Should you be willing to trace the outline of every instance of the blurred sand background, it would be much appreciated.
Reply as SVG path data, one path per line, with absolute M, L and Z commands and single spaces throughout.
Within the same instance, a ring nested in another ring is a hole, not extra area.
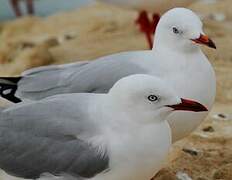
M 81 9 L 58 14 L 44 18 L 36 17 L 26 17 L 0 24 L 0 76 L 18 75 L 26 69 L 38 66 L 52 64 L 59 64 L 79 61 L 84 60 L 91 60 L 101 56 L 124 51 L 147 49 L 148 47 L 144 37 L 134 24 L 134 20 L 137 16 L 137 12 L 98 3 Z M 232 10 L 232 0 L 220 0 L 215 3 L 206 4 L 200 2 L 189 7 L 200 14 L 203 19 L 205 26 L 205 31 L 216 43 L 218 47 L 216 51 L 208 48 L 204 49 L 215 69 L 217 76 L 217 96 L 215 105 L 207 120 L 191 135 L 185 139 L 175 144 L 171 152 L 170 161 L 164 169 L 156 176 L 155 180 L 172 180 L 176 179 L 185 180 L 209 180 L 213 179 L 228 180 L 232 180 Z M 15 179 L 8 176 L 3 175 L 0 179 L 5 180 Z

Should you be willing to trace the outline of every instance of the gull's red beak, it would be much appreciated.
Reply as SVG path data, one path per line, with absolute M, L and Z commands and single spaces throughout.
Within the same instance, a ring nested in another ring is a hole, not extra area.
M 212 48 L 216 49 L 216 45 L 215 44 L 208 36 L 201 34 L 199 38 L 195 39 L 191 39 L 192 41 L 196 43 L 205 45 L 211 48 Z
M 195 101 L 191 100 L 183 99 L 181 97 L 181 103 L 179 104 L 173 105 L 169 105 L 166 107 L 170 107 L 174 109 L 174 111 L 176 110 L 187 111 L 200 112 L 204 111 L 208 111 L 208 109 L 203 105 Z

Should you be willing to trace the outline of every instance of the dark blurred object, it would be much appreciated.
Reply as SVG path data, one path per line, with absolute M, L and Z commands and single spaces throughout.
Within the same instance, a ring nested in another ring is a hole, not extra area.
M 22 0 L 10 0 L 10 2 L 15 14 L 17 17 L 22 16 L 22 12 L 20 8 L 20 1 Z M 27 9 L 27 13 L 31 15 L 35 14 L 34 13 L 34 9 L 33 0 L 24 0 L 26 4 Z
M 153 36 L 155 32 L 156 28 L 157 25 L 160 19 L 160 15 L 156 13 L 153 14 L 153 17 L 152 22 L 149 18 L 148 12 L 146 11 L 141 11 L 139 14 L 139 16 L 136 21 L 136 25 L 137 23 L 140 27 L 140 31 L 145 34 L 147 40 L 150 48 L 151 50 L 153 47 Z

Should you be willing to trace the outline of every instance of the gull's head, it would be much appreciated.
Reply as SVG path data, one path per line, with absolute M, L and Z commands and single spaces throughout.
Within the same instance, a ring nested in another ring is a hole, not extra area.
M 216 46 L 212 40 L 205 34 L 203 30 L 203 26 L 202 22 L 198 16 L 192 11 L 188 9 L 184 8 L 174 8 L 165 13 L 161 18 L 159 23 L 158 23 L 155 36 L 154 47 L 155 49 L 160 48 L 168 48 L 180 50 L 187 50 L 192 51 L 190 50 L 198 49 L 197 47 L 200 45 L 205 45 L 211 48 L 217 49 L 216 48 Z
M 155 122 L 167 119 L 166 118 L 171 112 L 179 110 L 188 111 L 199 112 L 208 110 L 204 106 L 197 102 L 190 100 L 183 99 L 177 96 L 173 89 L 168 85 L 165 81 L 153 76 L 140 74 L 125 77 L 120 80 L 113 86 L 109 92 L 109 95 L 114 107 L 121 112 L 130 113 L 130 116 L 135 117 L 132 119 L 142 122 Z

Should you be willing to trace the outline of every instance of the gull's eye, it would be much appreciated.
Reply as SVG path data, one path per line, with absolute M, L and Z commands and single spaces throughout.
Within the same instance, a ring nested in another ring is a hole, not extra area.
M 148 98 L 148 100 L 153 102 L 158 100 L 158 97 L 155 95 L 149 95 Z
M 172 28 L 173 32 L 173 33 L 178 34 L 181 32 L 175 27 Z

